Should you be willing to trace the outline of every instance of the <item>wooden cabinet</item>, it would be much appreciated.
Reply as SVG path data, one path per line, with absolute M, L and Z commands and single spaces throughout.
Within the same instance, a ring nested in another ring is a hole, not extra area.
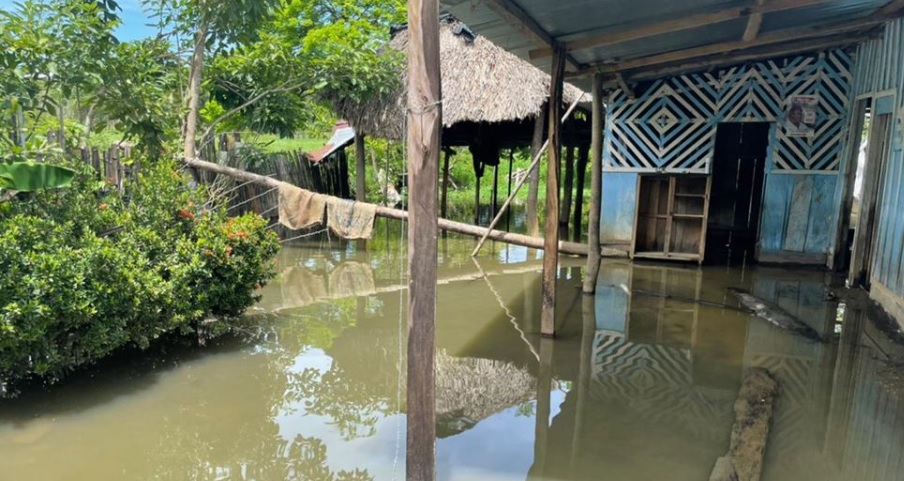
M 632 258 L 662 259 L 703 262 L 707 221 L 709 207 L 710 177 L 702 175 L 639 175 L 637 187 L 637 206 L 632 247 Z

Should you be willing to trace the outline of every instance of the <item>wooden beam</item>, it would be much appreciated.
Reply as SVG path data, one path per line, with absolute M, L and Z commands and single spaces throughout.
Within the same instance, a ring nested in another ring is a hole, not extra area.
M 561 122 L 559 117 L 562 101 L 565 52 L 560 48 L 554 53 L 552 66 L 548 115 L 549 126 L 548 130 L 547 177 L 545 235 L 543 267 L 542 290 L 541 335 L 553 338 L 555 332 L 556 283 L 558 267 L 559 219 L 558 190 L 559 161 L 561 143 L 560 134 Z
M 624 76 L 620 73 L 615 73 L 615 80 L 619 88 L 626 94 L 628 98 L 632 100 L 635 98 L 635 94 L 633 90 L 629 86 Z
M 760 5 L 755 5 L 748 7 L 735 7 L 723 9 L 719 11 L 679 17 L 674 19 L 635 28 L 600 34 L 563 43 L 568 52 L 590 48 L 598 48 L 683 30 L 698 28 L 750 16 L 801 8 L 825 3 L 830 0 L 773 0 Z M 551 56 L 552 48 L 545 47 L 529 51 L 529 56 L 532 60 Z
M 490 239 L 533 249 L 544 249 L 545 239 L 521 234 L 516 234 L 498 230 L 493 230 L 465 223 L 443 219 L 438 219 L 437 224 L 440 229 L 451 232 L 476 237 L 481 237 L 485 235 Z M 274 189 L 278 189 L 283 182 L 273 178 L 214 163 L 204 161 L 197 159 L 190 159 L 185 162 L 189 166 L 224 175 L 240 180 L 253 183 Z M 376 205 L 375 210 L 378 217 L 404 221 L 409 220 L 409 212 L 384 206 Z M 576 244 L 569 242 L 559 242 L 559 251 L 566 254 L 583 256 L 588 254 L 586 245 Z M 323 196 L 337 201 L 342 199 L 326 195 Z M 617 252 L 611 250 L 610 255 L 617 257 Z
M 526 36 L 536 43 L 551 51 L 560 44 L 522 8 L 512 0 L 484 0 L 484 4 L 503 19 L 507 23 L 516 27 Z M 571 56 L 566 53 L 565 60 L 572 67 L 578 70 L 582 69 L 582 65 Z
M 823 50 L 829 48 L 857 44 L 875 37 L 871 33 L 862 35 L 843 35 L 820 39 L 807 40 L 778 45 L 771 48 L 767 51 L 760 51 L 752 52 L 748 49 L 730 54 L 718 54 L 675 65 L 661 66 L 625 73 L 621 73 L 632 82 L 636 82 L 696 71 L 703 71 L 722 66 L 732 65 L 745 62 L 777 57 L 810 51 Z M 619 87 L 614 75 L 604 85 L 610 88 Z
M 601 259 L 600 242 L 600 226 L 602 179 L 602 154 L 603 120 L 602 75 L 597 73 L 593 78 L 592 86 L 591 151 L 591 202 L 588 238 L 588 255 L 587 264 L 582 291 L 587 294 L 595 293 Z
M 873 16 L 880 16 L 893 15 L 903 8 L 904 8 L 904 0 L 892 0 L 884 6 L 877 11 Z
M 746 41 L 726 42 L 670 52 L 634 59 L 611 65 L 602 65 L 595 68 L 591 67 L 591 71 L 613 74 L 629 70 L 683 61 L 711 55 L 746 49 L 815 38 L 868 29 L 884 23 L 889 19 L 884 17 L 871 17 L 865 19 L 848 22 L 829 27 L 790 28 L 763 35 L 752 41 Z
M 742 38 L 743 41 L 752 41 L 757 37 L 763 20 L 763 13 L 758 12 L 750 15 Z M 759 7 L 763 6 L 765 0 L 756 0 L 756 6 Z
M 442 116 L 439 35 L 439 0 L 408 0 L 408 84 L 409 88 L 407 105 L 409 198 L 408 255 L 408 280 L 409 284 L 407 360 L 407 427 L 406 480 L 411 481 L 431 481 L 435 479 L 435 330 L 438 250 L 437 245 L 438 217 L 437 213 L 438 173 Z

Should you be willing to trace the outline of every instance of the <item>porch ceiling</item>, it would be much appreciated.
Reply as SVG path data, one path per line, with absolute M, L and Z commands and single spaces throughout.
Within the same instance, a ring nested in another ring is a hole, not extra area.
M 445 9 L 497 44 L 547 71 L 550 67 L 553 46 L 560 45 L 566 49 L 568 77 L 577 78 L 600 72 L 613 84 L 711 68 L 721 65 L 854 44 L 874 35 L 877 28 L 889 20 L 904 14 L 904 0 L 505 0 L 441 0 Z

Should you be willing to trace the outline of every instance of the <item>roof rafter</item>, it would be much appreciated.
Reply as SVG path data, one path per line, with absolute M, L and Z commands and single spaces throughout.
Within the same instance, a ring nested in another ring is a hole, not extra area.
M 760 23 L 763 14 L 777 12 L 816 5 L 824 3 L 830 0 L 769 0 L 760 5 L 756 4 L 746 7 L 733 7 L 714 12 L 692 15 L 624 30 L 596 35 L 563 43 L 568 52 L 590 48 L 609 46 L 625 42 L 678 31 L 702 27 L 746 17 L 760 16 Z M 529 57 L 533 60 L 552 56 L 552 49 L 545 47 L 529 51 Z
M 743 41 L 751 41 L 755 39 L 759 33 L 763 18 L 763 12 L 758 12 L 750 15 L 742 38 Z M 759 7 L 763 6 L 765 0 L 756 0 L 756 6 Z
M 484 0 L 484 4 L 507 22 L 518 27 L 524 33 L 536 43 L 544 46 L 543 48 L 549 50 L 551 58 L 553 49 L 560 44 L 522 8 L 512 0 Z M 576 69 L 580 70 L 584 67 L 567 53 L 565 59 L 567 64 Z
M 751 41 L 741 41 L 713 44 L 638 58 L 614 64 L 607 64 L 587 67 L 581 74 L 588 74 L 596 72 L 608 74 L 695 59 L 712 55 L 795 41 L 829 36 L 843 33 L 869 29 L 881 25 L 893 17 L 900 15 L 900 11 L 896 11 L 892 14 L 874 14 L 867 18 L 825 27 L 796 28 L 784 29 L 760 36 L 756 39 Z

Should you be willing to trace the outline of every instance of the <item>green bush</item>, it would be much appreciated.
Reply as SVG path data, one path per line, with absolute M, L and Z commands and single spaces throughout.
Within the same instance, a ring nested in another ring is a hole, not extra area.
M 145 169 L 136 185 L 129 186 L 127 199 L 109 191 L 104 184 L 82 174 L 69 189 L 41 192 L 0 205 L 0 325 L 0 384 L 35 376 L 54 381 L 77 366 L 91 363 L 120 348 L 132 345 L 143 348 L 166 333 L 194 334 L 207 318 L 233 319 L 256 301 L 255 292 L 272 277 L 272 259 L 279 248 L 276 238 L 259 216 L 227 217 L 224 209 L 211 205 L 204 189 L 189 189 L 185 178 L 169 163 Z

